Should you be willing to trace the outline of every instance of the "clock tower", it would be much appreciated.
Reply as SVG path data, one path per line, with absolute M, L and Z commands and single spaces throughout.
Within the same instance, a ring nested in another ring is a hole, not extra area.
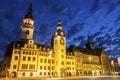
M 30 4 L 30 7 L 29 7 L 27 15 L 24 17 L 22 27 L 21 25 L 22 33 L 21 39 L 33 39 L 33 34 L 34 28 L 33 24 L 34 26 L 34 19 L 32 15 L 32 4 Z
M 66 74 L 66 40 L 64 32 L 63 33 L 62 28 L 61 21 L 58 21 L 57 29 L 53 37 L 53 47 L 54 53 L 55 57 L 54 55 L 55 59 L 55 76 L 58 77 L 64 77 Z

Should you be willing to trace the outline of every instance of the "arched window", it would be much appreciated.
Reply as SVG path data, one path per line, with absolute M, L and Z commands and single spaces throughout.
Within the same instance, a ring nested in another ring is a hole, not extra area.
M 23 71 L 22 76 L 25 76 L 25 72 L 24 73 Z
M 30 73 L 30 76 L 33 76 L 33 73 Z

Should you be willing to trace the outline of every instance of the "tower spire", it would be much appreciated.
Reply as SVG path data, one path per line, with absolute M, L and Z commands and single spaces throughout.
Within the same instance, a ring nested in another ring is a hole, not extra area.
M 88 35 L 86 46 L 87 49 L 93 49 L 94 48 L 94 44 L 92 43 L 90 35 Z
M 28 12 L 26 16 L 23 18 L 30 18 L 34 20 L 33 16 L 32 15 L 32 3 L 30 3 L 30 8 L 29 6 Z
M 89 34 L 88 37 L 87 41 L 90 43 L 91 43 L 91 38 Z

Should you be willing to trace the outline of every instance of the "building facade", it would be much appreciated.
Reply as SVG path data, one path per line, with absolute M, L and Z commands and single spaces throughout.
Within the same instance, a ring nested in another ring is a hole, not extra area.
M 62 25 L 61 21 L 58 21 L 58 23 L 56 31 L 53 36 L 51 41 L 52 45 L 50 46 L 42 44 L 38 44 L 34 42 L 33 36 L 34 28 L 34 19 L 32 15 L 32 6 L 31 4 L 27 14 L 23 19 L 23 23 L 21 27 L 22 33 L 21 39 L 16 41 L 16 40 L 11 42 L 7 47 L 6 50 L 3 62 L 2 63 L 2 69 L 0 74 L 1 76 L 16 77 L 57 77 L 76 76 L 92 76 L 105 75 L 109 75 L 110 73 L 110 66 L 108 57 L 105 52 L 103 47 L 101 46 L 97 47 L 99 48 L 94 48 L 94 45 L 91 40 L 89 35 L 86 45 L 86 48 L 81 48 L 73 45 L 66 49 L 66 38 L 64 33 L 62 29 Z
M 114 76 L 115 75 L 119 74 L 119 68 L 118 59 L 116 58 L 110 58 L 110 60 L 111 72 Z

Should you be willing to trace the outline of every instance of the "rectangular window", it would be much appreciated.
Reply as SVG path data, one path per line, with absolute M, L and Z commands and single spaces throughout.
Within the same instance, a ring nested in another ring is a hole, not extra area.
M 64 62 L 62 60 L 61 64 L 64 65 Z
M 27 60 L 26 59 L 25 55 L 24 57 L 23 55 L 23 61 Z
M 52 64 L 54 64 L 54 60 L 52 60 Z
M 17 53 L 17 51 L 14 51 L 14 53 Z
M 33 57 L 33 61 L 37 60 L 35 59 L 37 58 Z
M 40 75 L 42 75 L 42 72 L 40 72 Z
M 22 64 L 22 69 L 27 69 L 28 68 L 28 64 Z
M 54 70 L 54 67 L 52 67 L 52 70 Z
M 48 63 L 50 63 L 50 60 L 48 60 Z
M 35 65 L 29 65 L 29 69 L 35 69 Z
M 46 70 L 46 66 L 44 66 L 44 70 Z
M 44 75 L 46 75 L 46 72 L 44 72 Z
M 31 59 L 31 57 L 28 57 L 28 61 L 32 60 Z
M 16 69 L 16 65 L 13 65 L 13 69 Z
M 46 63 L 46 61 L 48 60 L 44 59 L 44 63 Z
M 50 75 L 50 72 L 48 72 L 48 75 Z
M 17 52 L 20 54 L 20 51 Z
M 63 54 L 61 57 L 64 58 Z
M 42 70 L 42 66 L 40 66 L 40 70 Z
M 74 65 L 74 62 L 72 62 L 72 65 Z
M 43 59 L 40 59 L 40 63 L 43 63 Z
M 18 56 L 15 56 L 15 60 L 18 60 Z
M 61 48 L 61 52 L 64 52 L 63 48 L 62 50 Z
M 48 66 L 48 70 L 50 70 L 50 66 Z

